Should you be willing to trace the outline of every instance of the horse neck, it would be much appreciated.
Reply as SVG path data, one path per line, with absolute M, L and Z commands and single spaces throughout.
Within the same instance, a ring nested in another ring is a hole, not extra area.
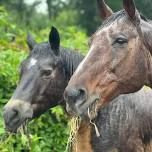
M 72 142 L 72 148 L 71 146 L 72 150 L 70 151 L 75 152 L 93 152 L 93 149 L 91 144 L 92 134 L 91 136 L 92 132 L 92 127 L 89 121 L 85 120 L 83 120 L 80 125 L 79 130 L 78 129 L 76 136 L 75 135 L 75 140 L 76 141 Z
M 84 57 L 84 56 L 79 53 L 75 51 L 72 51 L 68 49 L 61 48 L 61 58 L 62 56 L 64 66 L 65 74 L 67 81 L 68 82 L 75 71 L 79 64 L 82 60 Z

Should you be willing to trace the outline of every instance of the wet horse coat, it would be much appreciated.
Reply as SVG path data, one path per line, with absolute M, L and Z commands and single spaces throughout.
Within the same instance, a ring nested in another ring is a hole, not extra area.
M 106 19 L 103 23 L 92 36 L 89 42 L 90 48 L 88 53 L 84 59 L 79 65 L 77 69 L 71 78 L 68 85 L 65 90 L 64 96 L 67 103 L 71 110 L 77 115 L 82 115 L 87 112 L 88 107 L 97 102 L 98 109 L 112 101 L 115 98 L 121 94 L 126 94 L 135 92 L 141 89 L 145 85 L 151 87 L 152 83 L 152 60 L 151 56 L 152 44 L 151 39 L 147 39 L 152 37 L 152 27 L 151 22 L 141 15 L 139 13 L 136 9 L 133 0 L 123 0 L 124 10 L 114 13 L 110 17 Z
M 151 95 L 146 93 L 142 90 L 134 94 L 127 95 L 122 95 L 118 97 L 120 94 L 134 92 L 140 89 L 145 83 L 151 87 L 152 83 L 152 74 L 151 76 L 152 66 L 151 54 L 152 48 L 152 27 L 151 22 L 144 17 L 139 15 L 132 0 L 124 0 L 124 10 L 113 14 L 110 16 L 90 39 L 90 48 L 89 52 L 85 58 L 80 64 L 71 79 L 65 91 L 65 98 L 70 111 L 79 116 L 87 115 L 87 109 L 92 107 L 95 102 L 99 100 L 98 107 L 99 112 L 97 116 L 94 120 L 101 134 L 101 138 L 97 138 L 95 132 L 90 129 L 89 120 L 83 123 L 80 128 L 77 139 L 79 139 L 78 151 L 101 152 L 141 152 L 151 152 L 151 118 L 152 116 L 150 111 L 151 103 L 150 104 Z M 100 106 L 105 104 L 107 102 L 113 102 L 103 108 Z M 108 113 L 106 108 L 110 107 L 112 111 Z M 115 28 L 117 24 L 122 26 L 117 29 Z M 85 130 L 84 136 L 80 133 Z M 83 140 L 87 142 L 83 145 Z M 90 137 L 90 141 L 86 140 Z M 113 127 L 117 130 L 112 130 Z M 107 139 L 110 139 L 109 143 Z
M 150 129 L 151 127 L 151 119 L 149 111 L 151 107 L 150 101 L 147 107 L 146 106 L 143 99 L 144 97 L 150 99 L 151 97 L 151 93 L 143 90 L 138 93 L 130 95 L 124 95 L 119 97 L 109 105 L 99 111 L 98 117 L 93 120 L 96 124 L 100 132 L 101 136 L 97 138 L 93 125 L 87 120 L 83 121 L 80 128 L 78 132 L 78 144 L 79 152 L 91 151 L 98 152 L 108 152 L 112 150 L 122 150 L 126 147 L 131 151 L 131 147 L 135 147 L 137 143 L 132 142 L 136 137 L 143 145 L 149 144 L 151 137 Z M 60 61 L 62 61 L 62 68 L 56 77 L 58 81 L 63 81 L 59 84 L 64 84 L 62 89 L 57 95 L 55 102 L 52 102 L 54 98 L 53 93 L 55 96 L 56 90 L 59 89 L 57 85 L 53 88 L 50 89 L 46 87 L 43 86 L 44 96 L 40 100 L 36 100 L 39 96 L 39 92 L 35 90 L 35 86 L 31 87 L 31 85 L 25 85 L 24 90 L 21 86 L 31 78 L 30 72 L 32 74 L 37 67 L 35 64 L 43 65 L 41 61 L 44 55 L 46 62 L 50 57 L 49 61 L 56 62 L 54 59 L 53 51 L 44 48 L 49 48 L 49 43 L 42 43 L 35 46 L 35 47 L 30 53 L 26 60 L 24 60 L 20 67 L 21 73 L 20 78 L 21 80 L 17 87 L 18 92 L 14 92 L 17 100 L 21 100 L 22 94 L 27 90 L 31 89 L 37 92 L 34 93 L 30 92 L 30 94 L 26 93 L 27 98 L 32 107 L 36 104 L 39 103 L 36 107 L 34 115 L 39 115 L 45 112 L 49 108 L 53 107 L 60 104 L 65 107 L 65 102 L 59 102 L 63 100 L 62 96 L 64 91 L 64 86 L 66 86 L 70 78 L 80 62 L 81 62 L 83 56 L 76 52 L 61 48 L 60 49 Z M 14 105 L 14 107 L 8 104 L 6 108 L 18 109 L 18 105 Z M 51 87 L 55 83 L 52 83 L 57 80 L 55 78 L 50 80 L 53 82 L 49 84 Z M 40 84 L 41 79 L 37 79 L 36 84 Z M 26 70 L 26 74 L 29 73 L 28 76 L 23 79 Z M 10 111 L 6 111 L 5 115 L 10 115 Z M 147 120 L 144 127 L 142 122 Z M 33 79 L 37 77 L 36 73 L 32 78 Z M 26 67 L 32 66 L 32 70 Z M 22 115 L 24 115 L 24 109 L 22 109 Z M 132 125 L 133 129 L 127 128 Z M 19 105 L 24 104 L 22 100 Z M 47 94 L 48 90 L 52 93 Z M 133 130 L 137 125 L 136 131 Z M 137 132 L 141 136 L 137 136 Z M 13 118 L 8 121 L 13 121 Z M 50 99 L 46 102 L 48 97 Z M 140 117 L 144 115 L 146 117 Z M 133 120 L 136 118 L 137 121 Z M 61 77 L 64 79 L 59 79 Z M 13 124 L 8 124 L 9 126 Z M 125 142 L 129 140 L 130 142 Z M 147 94 L 147 97 L 144 96 Z M 47 66 L 47 70 L 49 69 Z M 46 78 L 46 72 L 45 75 Z M 60 77 L 57 76 L 60 75 Z
M 83 121 L 78 132 L 77 139 L 78 140 L 77 151 L 80 152 L 86 151 L 91 152 L 152 152 L 151 140 L 152 142 L 152 111 L 151 113 L 152 104 L 151 100 L 152 96 L 152 89 L 147 90 L 143 89 L 135 93 L 125 95 L 121 95 L 115 99 L 109 104 L 104 107 L 105 108 L 100 109 L 97 116 L 93 121 L 96 125 L 100 133 L 100 137 L 97 137 L 96 132 L 94 126 L 90 124 L 89 120 L 83 120 Z M 71 152 L 75 152 L 74 150 Z
M 106 152 L 115 152 L 119 151 L 126 152 L 133 152 L 137 151 L 140 152 L 145 150 L 147 144 L 149 148 L 149 144 L 151 139 L 151 123 L 148 122 L 151 121 L 151 117 L 149 115 L 149 110 L 151 106 L 149 103 L 148 108 L 141 102 L 141 106 L 139 103 L 144 95 L 147 94 L 148 98 L 151 98 L 151 93 L 146 93 L 142 90 L 138 93 L 130 95 L 126 95 L 118 97 L 117 99 L 99 111 L 98 117 L 93 120 L 96 124 L 100 132 L 101 136 L 97 138 L 94 128 L 89 122 L 88 120 L 84 120 L 81 125 L 80 129 L 78 133 L 78 141 L 79 139 L 78 148 L 78 152 L 83 152 L 85 151 L 90 152 L 94 151 L 95 152 L 101 151 Z M 76 68 L 78 64 L 82 59 L 82 57 L 70 51 L 67 51 L 61 48 L 61 58 L 63 58 L 65 65 L 63 66 L 65 71 L 66 75 L 61 75 L 66 78 L 62 84 L 67 84 L 68 80 L 72 75 Z M 49 49 L 49 45 L 46 43 L 41 45 L 42 47 L 37 47 L 30 56 L 29 59 L 36 56 L 41 56 L 35 60 L 31 60 L 30 66 L 35 65 L 43 56 L 39 54 L 45 54 L 42 49 L 46 45 Z M 45 107 L 43 112 L 49 108 L 61 103 L 60 102 L 52 103 L 51 102 L 47 104 L 41 100 L 38 104 Z M 40 114 L 42 113 L 41 109 L 37 109 L 38 113 Z M 53 54 L 51 52 L 47 52 L 45 58 L 49 57 L 47 53 Z M 22 93 L 23 90 L 19 90 L 19 94 Z M 61 91 L 59 96 L 62 96 L 63 92 Z M 139 123 L 147 120 L 146 123 Z M 140 117 L 144 114 L 145 116 L 144 118 Z M 51 93 L 49 97 L 51 100 Z M 137 121 L 134 121 L 135 117 Z M 39 92 L 36 92 L 36 96 L 37 94 Z M 24 65 L 22 68 L 26 66 Z M 143 128 L 143 124 L 145 125 Z M 132 128 L 128 127 L 132 126 Z M 136 140 L 136 142 L 133 141 Z

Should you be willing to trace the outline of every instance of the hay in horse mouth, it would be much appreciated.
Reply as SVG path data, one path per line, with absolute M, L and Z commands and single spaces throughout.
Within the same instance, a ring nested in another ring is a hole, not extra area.
M 74 107 L 71 108 L 74 110 L 70 111 L 72 110 L 68 111 L 70 110 L 68 109 L 72 107 L 70 106 L 69 105 L 67 102 L 66 107 L 67 111 L 73 115 L 82 117 L 86 117 L 87 116 L 88 118 L 88 108 L 90 112 L 93 113 L 95 112 L 93 111 L 97 111 L 94 109 L 97 109 L 98 105 L 98 101 L 102 100 L 98 95 L 94 95 L 90 97 L 88 98 L 90 99 L 88 99 L 84 102 Z M 91 116 L 92 120 L 96 115 L 97 114 L 92 114 L 95 116 Z
M 24 133 L 26 129 L 25 129 L 30 119 L 31 118 L 24 118 L 23 120 L 18 122 L 16 125 L 17 126 L 13 128 L 13 129 L 9 127 L 5 127 L 5 130 L 8 132 L 12 133 L 16 133 L 22 130 L 23 130 Z
M 89 113 L 88 112 L 88 108 L 89 110 L 90 111 L 94 110 L 94 109 L 98 104 L 99 98 L 94 98 L 92 99 L 91 97 L 90 99 L 83 103 L 81 107 L 78 108 L 80 109 L 82 113 L 85 112 Z

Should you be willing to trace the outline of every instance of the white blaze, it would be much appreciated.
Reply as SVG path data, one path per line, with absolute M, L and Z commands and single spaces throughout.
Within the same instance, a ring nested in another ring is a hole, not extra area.
M 88 57 L 91 53 L 94 48 L 94 45 L 92 45 L 89 51 L 85 57 L 81 62 L 75 72 L 76 75 L 79 71 L 81 71 L 82 68 L 83 70 L 83 67 Z
M 32 58 L 31 59 L 29 63 L 28 69 L 29 69 L 34 66 L 36 65 L 37 61 L 36 59 Z

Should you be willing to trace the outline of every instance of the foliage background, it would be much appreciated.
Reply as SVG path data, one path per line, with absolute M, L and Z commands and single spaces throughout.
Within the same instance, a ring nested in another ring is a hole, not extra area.
M 68 136 L 67 117 L 61 107 L 58 107 L 51 109 L 39 118 L 32 121 L 30 123 L 28 126 L 28 134 L 20 133 L 16 135 L 10 135 L 5 133 L 2 115 L 2 111 L 4 104 L 8 101 L 12 94 L 12 93 L 16 86 L 18 78 L 18 67 L 21 61 L 26 57 L 28 53 L 28 49 L 26 43 L 26 36 L 29 32 L 35 37 L 38 42 L 47 41 L 49 32 L 52 25 L 56 26 L 58 28 L 61 35 L 61 40 L 62 46 L 75 49 L 76 48 L 80 50 L 85 55 L 87 51 L 87 37 L 92 34 L 95 30 L 101 23 L 99 18 L 96 4 L 96 0 L 32 0 L 32 3 L 28 3 L 29 0 L 0 0 L 0 152 L 63 152 L 66 146 Z M 152 19 L 151 11 L 152 13 L 152 5 L 151 0 L 135 0 L 138 8 L 143 14 Z M 122 0 L 107 0 L 107 3 L 111 6 L 114 11 L 122 9 Z M 40 5 L 41 7 L 43 2 L 47 6 L 46 10 L 42 7 L 40 12 Z

